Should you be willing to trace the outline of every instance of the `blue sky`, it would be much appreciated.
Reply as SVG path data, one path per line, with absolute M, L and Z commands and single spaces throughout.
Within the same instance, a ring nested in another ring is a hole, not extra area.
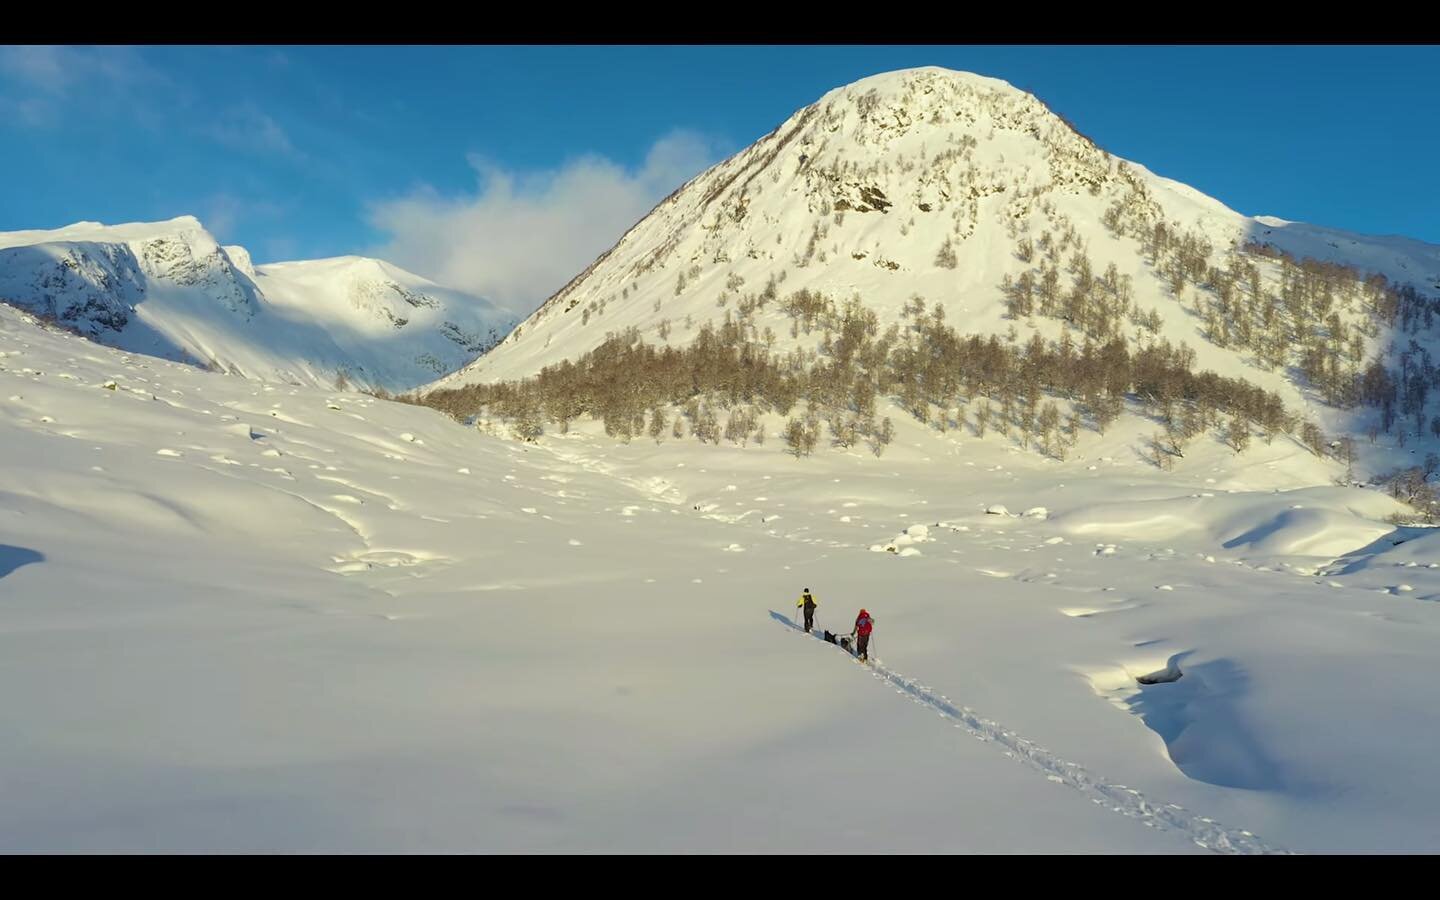
M 1273 215 L 1369 233 L 1402 234 L 1438 243 L 1440 47 L 700 47 L 284 47 L 0 48 L 0 230 L 53 227 L 84 219 L 116 223 L 197 214 L 222 241 L 248 246 L 258 262 L 394 249 L 415 263 L 423 216 L 485 202 L 489 215 L 513 214 L 539 228 L 584 230 L 560 256 L 586 255 L 600 252 L 654 202 L 699 168 L 747 145 L 827 90 L 879 71 L 935 64 L 998 77 L 1033 91 L 1106 149 L 1199 189 L 1243 213 Z M 614 207 L 611 219 L 579 210 L 564 224 L 550 218 L 570 195 Z M 534 267 L 510 273 L 504 292 L 542 274 Z

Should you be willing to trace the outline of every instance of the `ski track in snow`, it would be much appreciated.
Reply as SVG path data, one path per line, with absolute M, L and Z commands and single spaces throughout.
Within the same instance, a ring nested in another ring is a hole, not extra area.
M 1044 775 L 1052 782 L 1064 784 L 1078 791 L 1093 802 L 1119 814 L 1142 821 L 1148 827 L 1182 832 L 1198 846 L 1223 854 L 1286 854 L 1290 852 L 1267 844 L 1249 831 L 1231 828 L 1174 804 L 1158 803 L 1145 797 L 1140 791 L 1104 780 L 1078 764 L 1066 760 L 948 698 L 916 680 L 890 669 L 877 659 L 871 659 L 869 673 L 876 679 L 889 684 L 916 703 L 928 707 L 982 741 L 998 745 L 1009 757 Z M 800 634 L 804 632 L 797 624 L 773 612 L 771 616 Z M 823 643 L 823 638 L 813 633 L 808 636 Z

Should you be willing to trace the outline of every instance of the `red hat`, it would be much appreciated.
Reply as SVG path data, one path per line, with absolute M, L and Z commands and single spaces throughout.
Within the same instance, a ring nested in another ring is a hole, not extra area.
M 860 615 L 864 616 L 868 614 L 866 610 L 862 608 L 861 612 L 860 610 Z

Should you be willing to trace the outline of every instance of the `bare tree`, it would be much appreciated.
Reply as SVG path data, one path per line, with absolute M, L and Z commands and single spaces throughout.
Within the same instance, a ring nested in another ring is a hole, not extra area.
M 1167 471 L 1173 468 L 1173 458 L 1160 434 L 1152 434 L 1148 447 L 1151 460 L 1159 469 Z
M 1307 420 L 1301 426 L 1301 442 L 1317 456 L 1323 456 L 1325 448 L 1325 436 L 1322 430 L 1312 422 Z
M 1346 464 L 1346 471 L 1344 477 L 1346 486 L 1355 484 L 1354 465 L 1356 458 L 1356 451 L 1354 439 L 1348 435 L 1339 438 L 1337 453 L 1338 459 Z
M 882 421 L 879 429 L 875 430 L 869 438 L 869 446 L 877 458 L 881 456 L 886 448 L 893 440 L 893 424 L 889 417 L 885 417 Z
M 1225 442 L 1238 454 L 1247 449 L 1250 443 L 1251 431 L 1249 423 L 1239 416 L 1231 416 L 1225 432 Z
M 534 406 L 527 406 L 518 417 L 513 426 L 513 430 L 516 437 L 523 441 L 535 443 L 544 431 L 539 412 Z
M 813 444 L 810 440 L 807 427 L 805 421 L 793 417 L 788 420 L 783 435 L 787 451 L 798 459 L 811 453 L 813 449 Z
M 954 269 L 958 264 L 958 259 L 953 244 L 953 240 L 948 235 L 937 253 L 935 260 L 935 265 L 947 269 Z

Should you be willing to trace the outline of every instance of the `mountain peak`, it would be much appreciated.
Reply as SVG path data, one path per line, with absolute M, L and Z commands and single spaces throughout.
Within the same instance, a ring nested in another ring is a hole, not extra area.
M 343 255 L 319 259 L 270 263 L 258 267 L 263 272 L 284 272 L 297 273 L 303 270 L 312 278 L 344 278 L 397 281 L 412 287 L 437 288 L 443 287 L 425 276 L 414 273 L 381 259 L 357 255 Z
M 821 98 L 821 103 L 838 93 L 863 94 L 873 90 L 882 93 L 902 92 L 912 85 L 931 87 L 942 84 L 957 88 L 962 86 L 977 90 L 1004 93 L 1025 94 L 1004 80 L 961 70 L 956 70 L 938 66 L 921 66 L 887 71 L 864 77 L 835 89 Z
M 1000 79 L 932 66 L 879 73 L 831 90 L 750 146 L 685 183 L 544 304 L 496 349 L 444 385 L 525 377 L 561 360 L 577 358 L 615 333 L 644 334 L 667 345 L 694 339 L 704 323 L 743 318 L 754 330 L 791 328 L 784 316 L 762 310 L 762 299 L 804 291 L 841 301 L 856 296 L 885 323 L 903 320 L 917 296 L 978 332 L 1005 333 L 1013 326 L 1004 301 L 1006 279 L 1039 278 L 1035 255 L 1043 251 L 1047 268 L 1074 267 L 1077 252 L 1093 266 L 1132 279 L 1147 323 L 1151 306 L 1173 313 L 1168 338 L 1196 342 L 1193 315 L 1177 308 L 1173 280 L 1154 271 L 1135 236 L 1161 225 L 1223 255 L 1257 237 L 1305 257 L 1364 260 L 1366 269 L 1403 277 L 1431 269 L 1428 252 L 1291 226 L 1283 237 L 1199 191 L 1108 153 L 1034 96 Z M 1203 361 L 1218 368 L 1236 365 L 1228 351 L 1210 347 Z M 1052 322 L 1033 326 L 1051 337 L 1059 326 Z M 1279 385 L 1267 371 L 1260 380 Z
M 86 220 L 53 229 L 39 229 L 0 233 L 0 247 L 11 247 L 53 242 L 117 242 L 144 241 L 162 237 L 182 236 L 188 241 L 207 247 L 218 244 L 197 218 L 191 215 L 184 215 L 167 220 L 152 222 L 134 222 L 110 225 Z
M 1036 97 L 1000 79 L 934 66 L 927 66 L 879 73 L 831 90 L 809 107 L 798 112 L 791 122 L 808 112 L 822 111 L 831 121 L 843 109 L 857 109 L 859 123 L 890 130 L 889 137 L 907 131 L 906 125 L 934 125 L 942 129 L 959 124 L 978 125 L 997 118 L 1011 123 L 1031 118 L 1074 130 Z

